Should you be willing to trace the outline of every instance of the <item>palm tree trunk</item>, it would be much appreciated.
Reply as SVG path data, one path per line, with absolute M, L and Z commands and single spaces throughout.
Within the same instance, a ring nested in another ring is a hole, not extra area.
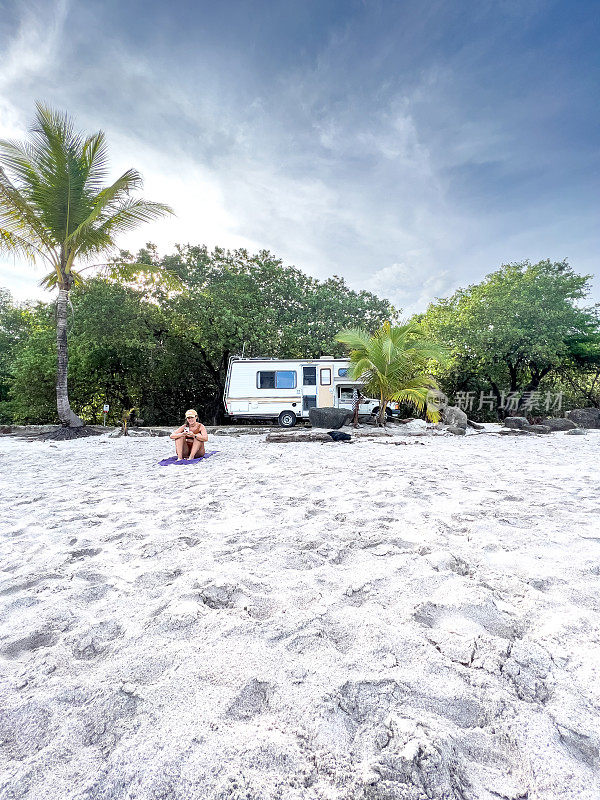
M 385 418 L 386 414 L 385 413 L 385 405 L 383 393 L 382 391 L 380 394 L 380 408 L 378 414 L 378 424 L 381 426 L 385 426 L 386 421 Z
M 56 388 L 58 416 L 64 426 L 72 428 L 82 427 L 84 423 L 71 409 L 69 404 L 67 380 L 68 362 L 67 323 L 67 316 L 68 290 L 61 288 L 58 295 L 57 306 L 57 379 Z

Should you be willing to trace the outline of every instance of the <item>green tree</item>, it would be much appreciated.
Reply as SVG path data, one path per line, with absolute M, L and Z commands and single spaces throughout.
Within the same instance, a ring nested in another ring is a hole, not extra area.
M 120 269 L 114 277 L 94 277 L 71 291 L 73 313 L 69 313 L 69 365 L 70 399 L 73 410 L 88 422 L 100 422 L 103 402 L 110 403 L 110 422 L 118 422 L 122 412 L 135 406 L 147 424 L 178 423 L 185 408 L 196 407 L 205 421 L 221 421 L 223 412 L 223 391 L 229 355 L 300 357 L 344 354 L 344 349 L 334 338 L 341 326 L 378 325 L 394 313 L 388 302 L 364 292 L 352 292 L 340 277 L 318 282 L 298 270 L 283 266 L 280 260 L 265 252 L 251 255 L 243 251 L 208 251 L 204 248 L 180 248 L 175 255 L 160 258 L 154 246 L 149 245 L 135 256 L 123 253 L 118 260 L 131 265 L 127 278 Z M 12 352 L 6 386 L 11 385 L 6 414 L 12 410 L 14 421 L 52 421 L 53 365 L 56 360 L 56 342 L 52 340 L 55 310 L 52 304 L 39 304 L 29 312 L 31 323 Z M 176 285 L 170 277 L 180 274 Z
M 10 399 L 10 389 L 13 379 L 13 370 L 16 354 L 24 341 L 28 338 L 30 330 L 31 314 L 27 306 L 14 304 L 11 295 L 6 289 L 0 288 L 0 423 L 12 422 L 12 403 Z
M 176 341 L 183 354 L 175 374 L 194 373 L 188 378 L 189 403 L 200 409 L 205 419 L 216 421 L 222 418 L 223 410 L 222 400 L 229 356 L 308 358 L 344 353 L 334 337 L 341 327 L 367 325 L 375 327 L 396 314 L 388 302 L 366 292 L 353 292 L 339 276 L 322 282 L 284 264 L 267 250 L 252 254 L 243 249 L 231 251 L 188 246 L 179 248 L 175 254 L 160 260 L 154 248 L 148 248 L 130 259 L 154 267 L 159 265 L 164 273 L 178 275 L 182 286 L 174 292 L 151 275 L 145 290 L 154 303 L 162 309 L 164 315 L 156 320 L 156 339 L 174 348 Z M 193 399 L 192 390 L 196 390 L 202 399 Z
M 588 327 L 576 336 L 567 338 L 568 356 L 557 370 L 553 382 L 555 391 L 559 390 L 564 396 L 569 407 L 600 407 L 600 321 L 595 313 L 591 313 Z
M 136 406 L 148 424 L 161 424 L 178 421 L 186 392 L 200 386 L 204 378 L 198 362 L 194 363 L 197 386 L 191 380 L 191 370 L 182 370 L 177 366 L 184 362 L 183 349 L 177 339 L 154 335 L 163 326 L 161 309 L 145 298 L 143 288 L 126 286 L 115 280 L 96 277 L 73 289 L 71 293 L 73 311 L 70 315 L 69 356 L 70 402 L 75 412 L 88 422 L 101 423 L 103 403 L 110 404 L 109 423 L 119 424 L 123 411 Z M 4 420 L 23 423 L 54 421 L 56 413 L 55 392 L 56 346 L 54 304 L 39 303 L 33 308 L 12 309 L 26 315 L 27 325 L 17 339 L 13 335 L 4 394 L 10 389 L 6 403 L 0 406 Z M 4 316 L 0 313 L 0 332 L 3 328 Z
M 73 400 L 87 419 L 101 420 L 102 405 L 107 401 L 111 409 L 109 419 L 114 422 L 120 419 L 123 411 L 135 407 L 147 424 L 174 423 L 180 419 L 182 407 L 189 407 L 189 393 L 197 396 L 208 381 L 198 354 L 171 330 L 172 316 L 167 317 L 162 307 L 148 295 L 144 280 L 153 281 L 154 277 L 146 273 L 141 284 L 124 285 L 118 280 L 95 278 L 73 292 L 74 316 L 71 331 L 71 363 L 75 389 Z
M 67 379 L 68 373 L 67 312 L 70 292 L 78 276 L 75 267 L 80 263 L 85 264 L 114 249 L 116 235 L 171 212 L 167 206 L 133 197 L 132 193 L 141 187 L 141 176 L 133 169 L 128 170 L 109 186 L 103 185 L 107 175 L 107 146 L 103 131 L 87 137 L 76 132 L 70 117 L 37 103 L 37 113 L 29 141 L 23 143 L 0 141 L 0 250 L 32 261 L 45 263 L 51 270 L 45 285 L 58 287 L 56 311 L 56 345 L 57 361 L 56 400 L 59 419 L 67 427 L 80 427 L 84 423 L 70 408 Z
M 567 364 L 583 363 L 583 355 L 576 352 L 586 348 L 594 331 L 598 332 L 598 319 L 594 308 L 582 308 L 578 304 L 587 294 L 589 276 L 578 276 L 567 263 L 546 260 L 535 264 L 525 262 L 503 266 L 480 283 L 458 291 L 452 297 L 434 302 L 420 318 L 428 333 L 449 347 L 451 356 L 448 366 L 436 373 L 445 389 L 491 389 L 499 408 L 508 392 L 522 395 L 521 406 L 529 393 L 537 392 L 545 379 L 559 375 Z
M 438 388 L 435 378 L 425 373 L 429 363 L 443 358 L 443 349 L 424 336 L 421 328 L 415 321 L 399 326 L 393 326 L 386 321 L 381 328 L 372 335 L 361 329 L 342 330 L 337 336 L 337 340 L 349 348 L 353 380 L 361 380 L 368 395 L 379 396 L 378 424 L 385 425 L 387 405 L 393 401 L 407 403 L 419 411 L 425 410 L 428 418 L 433 421 L 439 421 L 439 412 L 427 403 L 428 392 Z
M 56 418 L 56 399 L 55 390 L 56 368 L 56 330 L 55 309 L 53 304 L 39 302 L 34 305 L 21 307 L 25 327 L 21 328 L 20 334 L 12 349 L 10 365 L 10 377 L 7 407 L 12 421 L 20 424 L 54 422 Z

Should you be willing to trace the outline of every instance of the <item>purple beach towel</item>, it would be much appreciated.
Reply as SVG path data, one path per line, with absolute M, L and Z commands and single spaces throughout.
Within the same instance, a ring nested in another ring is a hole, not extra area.
M 172 465 L 181 466 L 186 466 L 196 464 L 209 458 L 220 451 L 206 451 L 204 456 L 190 460 L 184 460 L 178 461 L 176 456 L 169 457 L 158 462 L 160 466 L 168 466 Z

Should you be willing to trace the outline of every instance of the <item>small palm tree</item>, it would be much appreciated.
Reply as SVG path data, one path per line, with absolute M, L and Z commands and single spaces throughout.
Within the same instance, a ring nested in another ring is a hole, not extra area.
M 132 193 L 143 185 L 140 174 L 131 168 L 109 186 L 103 186 L 107 173 L 107 146 L 103 131 L 87 137 L 76 132 L 70 117 L 38 103 L 30 139 L 24 143 L 0 141 L 0 250 L 31 261 L 45 263 L 51 270 L 42 283 L 50 288 L 58 286 L 57 311 L 57 414 L 65 427 L 74 428 L 82 427 L 84 422 L 70 409 L 67 381 L 68 354 L 67 335 L 67 311 L 70 289 L 81 279 L 73 267 L 80 262 L 89 262 L 116 248 L 115 235 L 172 212 L 168 206 L 133 197 Z
M 433 342 L 425 338 L 419 324 L 412 322 L 399 326 L 392 326 L 387 321 L 373 336 L 361 329 L 342 330 L 335 339 L 350 348 L 350 360 L 352 364 L 352 380 L 362 380 L 366 394 L 379 397 L 380 403 L 377 424 L 385 425 L 387 405 L 392 401 L 409 403 L 419 411 L 426 410 L 427 417 L 432 421 L 438 422 L 439 412 L 428 404 L 428 392 L 439 389 L 435 379 L 425 373 L 429 360 L 443 360 L 443 350 Z

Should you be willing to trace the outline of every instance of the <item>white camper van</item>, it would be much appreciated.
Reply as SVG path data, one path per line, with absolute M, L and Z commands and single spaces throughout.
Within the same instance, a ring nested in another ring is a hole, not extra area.
M 352 394 L 355 387 L 360 388 L 360 383 L 349 379 L 350 364 L 348 360 L 323 357 L 319 359 L 291 360 L 267 359 L 230 358 L 224 393 L 225 413 L 232 418 L 277 419 L 281 427 L 293 427 L 299 419 L 308 419 L 310 407 L 338 407 L 352 410 Z M 360 405 L 360 414 L 375 414 L 379 409 L 379 401 L 369 398 Z

